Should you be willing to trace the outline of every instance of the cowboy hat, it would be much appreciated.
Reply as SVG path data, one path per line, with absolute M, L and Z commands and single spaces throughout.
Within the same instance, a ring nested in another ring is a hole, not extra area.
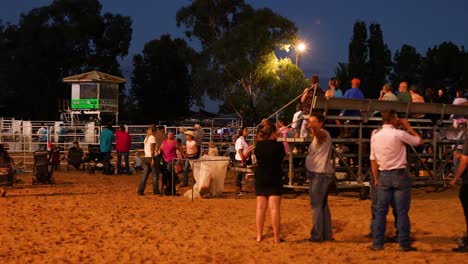
M 194 138 L 196 138 L 196 136 L 193 131 L 188 131 L 184 132 L 185 135 L 189 135 L 193 137 Z

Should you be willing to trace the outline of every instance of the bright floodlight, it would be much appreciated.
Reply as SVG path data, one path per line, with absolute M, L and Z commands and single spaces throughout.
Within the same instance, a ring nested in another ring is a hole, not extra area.
M 303 43 L 299 43 L 297 46 L 297 51 L 301 52 L 305 50 L 306 48 L 305 44 Z

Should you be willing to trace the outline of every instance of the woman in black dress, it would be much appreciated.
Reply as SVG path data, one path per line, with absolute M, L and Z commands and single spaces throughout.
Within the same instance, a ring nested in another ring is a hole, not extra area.
M 254 151 L 257 159 L 257 166 L 255 170 L 255 181 L 256 201 L 257 205 L 256 210 L 256 217 L 257 235 L 256 239 L 259 243 L 262 239 L 263 228 L 265 219 L 266 209 L 269 207 L 271 215 L 271 221 L 273 229 L 274 238 L 274 242 L 277 243 L 282 241 L 279 236 L 280 226 L 280 207 L 282 188 L 282 171 L 281 164 L 285 154 L 284 147 L 282 143 L 276 141 L 276 129 L 275 125 L 268 123 L 261 129 L 262 139 L 257 144 Z

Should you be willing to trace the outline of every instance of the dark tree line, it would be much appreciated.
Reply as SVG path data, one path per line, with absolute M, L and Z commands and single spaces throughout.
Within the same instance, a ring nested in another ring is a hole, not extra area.
M 187 38 L 199 40 L 202 49 L 197 53 L 182 39 L 174 39 L 167 35 L 148 41 L 141 53 L 133 56 L 133 71 L 128 92 L 123 84 L 120 88 L 120 116 L 127 120 L 142 121 L 168 120 L 185 116 L 193 104 L 203 106 L 203 96 L 222 101 L 221 112 L 237 113 L 249 122 L 257 122 L 286 103 L 303 89 L 307 83 L 301 70 L 288 59 L 277 58 L 276 51 L 281 47 L 293 48 L 297 40 L 297 29 L 294 23 L 266 8 L 255 9 L 243 0 L 193 0 L 176 13 L 176 25 L 185 29 Z M 102 6 L 98 0 L 55 0 L 50 5 L 33 9 L 21 15 L 18 24 L 8 24 L 0 21 L 0 116 L 12 116 L 25 119 L 57 119 L 59 102 L 70 99 L 70 87 L 62 82 L 62 78 L 92 70 L 98 70 L 122 77 L 119 60 L 127 55 L 132 33 L 132 22 L 129 17 L 118 14 L 102 13 Z M 336 73 L 344 89 L 348 88 L 350 79 L 357 77 L 362 80 L 361 86 L 367 98 L 376 98 L 383 84 L 390 80 L 395 87 L 402 80 L 425 87 L 468 87 L 468 52 L 448 41 L 428 49 L 425 55 L 421 55 L 411 45 L 404 45 L 392 55 L 384 41 L 382 30 L 379 24 L 371 23 L 368 29 L 365 22 L 356 22 L 350 44 L 348 62 L 339 62 Z
M 202 49 L 198 54 L 181 39 L 172 39 L 168 34 L 147 42 L 140 54 L 133 55 L 134 68 L 128 92 L 122 84 L 120 91 L 120 117 L 129 120 L 142 121 L 165 120 L 182 117 L 188 113 L 192 104 L 203 106 L 202 97 L 206 96 L 222 101 L 221 111 L 236 112 L 245 118 L 257 121 L 288 101 L 291 94 L 297 94 L 305 86 L 303 72 L 289 60 L 276 58 L 275 51 L 281 44 L 291 44 L 295 42 L 297 29 L 294 23 L 267 8 L 255 9 L 241 0 L 194 0 L 177 12 L 176 23 L 186 29 L 187 38 L 196 38 L 202 44 Z M 17 25 L 0 23 L 0 116 L 12 116 L 25 119 L 54 119 L 58 118 L 59 102 L 69 101 L 70 87 L 62 82 L 62 78 L 92 70 L 98 70 L 122 77 L 118 59 L 127 56 L 132 32 L 131 19 L 126 16 L 101 12 L 102 7 L 98 0 L 55 0 L 50 5 L 33 9 L 21 15 Z
M 415 48 L 409 45 L 405 44 L 399 49 L 395 51 L 392 61 L 391 53 L 384 41 L 382 31 L 379 24 L 374 23 L 369 25 L 369 37 L 367 37 L 367 30 L 365 22 L 359 21 L 354 24 L 352 39 L 349 45 L 349 55 L 347 63 L 339 62 L 336 71 L 337 76 L 344 85 L 344 89 L 348 88 L 349 82 L 352 78 L 356 77 L 361 79 L 361 87 L 364 93 L 367 98 L 378 98 L 378 94 L 384 84 L 390 81 L 394 88 L 397 88 L 400 82 L 405 81 L 412 85 L 417 85 L 421 91 L 425 88 L 433 88 L 433 90 L 448 88 L 449 92 L 453 93 L 456 88 L 468 89 L 468 55 L 463 46 L 459 47 L 451 42 L 445 42 L 428 49 L 425 56 L 419 54 Z
M 177 13 L 177 25 L 185 28 L 187 37 L 199 39 L 202 47 L 200 54 L 200 65 L 194 75 L 194 91 L 199 94 L 206 94 L 210 97 L 222 101 L 221 111 L 231 113 L 236 112 L 245 119 L 248 123 L 259 122 L 261 118 L 271 113 L 286 102 L 303 88 L 303 74 L 297 67 L 291 65 L 291 61 L 278 60 L 274 51 L 282 44 L 295 44 L 297 37 L 297 29 L 294 23 L 266 8 L 255 9 L 241 0 L 194 0 L 188 5 L 180 9 Z M 282 76 L 289 76 L 289 90 L 283 90 L 283 94 L 278 90 L 284 83 Z
M 134 68 L 130 93 L 130 99 L 128 104 L 129 116 L 133 121 L 151 121 L 171 119 L 176 119 L 184 116 L 188 114 L 191 104 L 191 99 L 193 63 L 196 58 L 196 53 L 192 48 L 188 47 L 185 41 L 181 39 L 173 39 L 168 35 L 164 35 L 157 39 L 147 42 L 144 47 L 142 54 L 135 55 L 133 59 L 133 64 Z
M 117 75 L 121 75 L 118 59 L 127 55 L 132 32 L 130 17 L 108 13 L 101 14 L 102 5 L 96 0 L 56 0 L 48 6 L 33 9 L 26 14 L 21 14 L 18 25 L 0 23 L 0 111 L 2 116 L 13 116 L 17 118 L 40 119 L 56 119 L 58 115 L 58 110 L 59 101 L 70 97 L 70 88 L 61 81 L 63 77 L 69 76 L 91 70 L 98 70 Z
M 345 89 L 349 88 L 350 79 L 358 77 L 361 81 L 361 87 L 365 95 L 370 98 L 375 98 L 379 96 L 380 89 L 385 82 L 390 71 L 391 61 L 391 53 L 384 41 L 382 31 L 379 24 L 373 23 L 369 26 L 369 38 L 365 22 L 359 21 L 354 24 L 352 40 L 349 45 L 348 63 L 339 63 L 336 72 L 337 76 Z

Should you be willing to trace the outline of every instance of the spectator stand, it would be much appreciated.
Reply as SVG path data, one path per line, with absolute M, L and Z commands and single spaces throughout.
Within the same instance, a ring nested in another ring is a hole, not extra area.
M 414 186 L 433 186 L 439 189 L 445 187 L 447 179 L 445 156 L 451 155 L 450 151 L 442 145 L 459 144 L 462 138 L 451 139 L 441 136 L 453 121 L 445 119 L 449 114 L 464 115 L 468 114 L 468 106 L 452 105 L 391 102 L 366 99 L 359 100 L 355 99 L 333 98 L 329 99 L 316 97 L 314 101 L 313 110 L 323 112 L 327 120 L 333 120 L 325 125 L 325 129 L 336 128 L 340 129 L 347 128 L 354 128 L 357 132 L 351 137 L 333 137 L 332 141 L 334 145 L 333 151 L 334 155 L 333 160 L 336 170 L 339 190 L 358 190 L 361 194 L 361 198 L 366 198 L 369 188 L 369 152 L 370 134 L 372 130 L 381 126 L 381 118 L 374 117 L 374 113 L 393 108 L 403 116 L 410 116 L 415 113 L 423 113 L 441 117 L 435 120 L 427 119 L 408 119 L 414 128 L 421 134 L 425 143 L 423 147 L 419 148 L 408 147 L 408 166 L 411 172 Z M 288 162 L 285 188 L 299 188 L 308 189 L 308 184 L 302 180 L 305 173 L 305 168 L 297 165 L 296 159 L 305 159 L 307 146 L 311 143 L 311 138 L 278 138 L 278 141 L 289 143 L 291 151 L 288 156 Z M 360 110 L 361 116 L 353 117 L 331 116 L 326 114 L 331 110 L 343 110 L 341 109 Z M 344 151 L 340 148 L 344 145 L 356 145 L 355 151 Z M 278 120 L 283 107 L 269 117 Z M 349 120 L 356 121 L 351 124 L 344 122 L 332 122 L 336 120 Z M 464 128 L 459 128 L 457 133 L 462 133 Z M 348 163 L 352 158 L 356 162 L 352 164 Z M 309 115 L 304 115 L 303 119 L 309 118 Z M 300 151 L 294 151 L 295 146 Z M 294 102 L 290 102 L 287 106 Z

